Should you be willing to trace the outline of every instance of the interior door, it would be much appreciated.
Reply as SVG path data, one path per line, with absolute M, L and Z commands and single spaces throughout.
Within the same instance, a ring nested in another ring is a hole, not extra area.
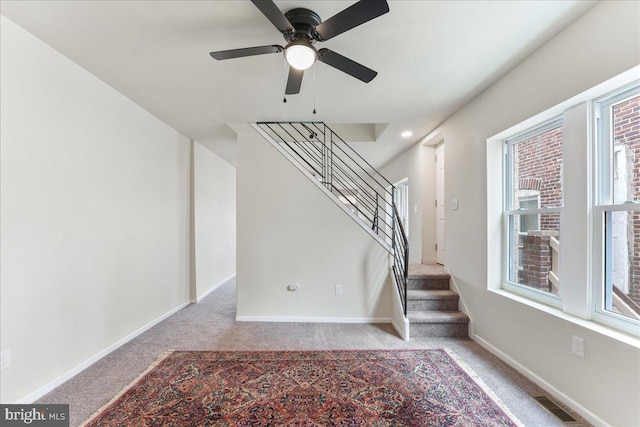
M 436 259 L 437 263 L 444 265 L 445 259 L 445 193 L 444 191 L 445 185 L 444 181 L 445 177 L 444 171 L 445 163 L 445 158 L 444 143 L 442 143 L 436 147 L 436 218 L 437 222 L 436 227 Z

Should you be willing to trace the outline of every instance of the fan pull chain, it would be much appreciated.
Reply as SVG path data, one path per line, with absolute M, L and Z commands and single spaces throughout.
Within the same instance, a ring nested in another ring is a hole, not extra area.
M 314 62 L 313 67 L 313 112 L 314 116 L 316 113 L 316 65 Z
M 287 102 L 286 95 L 287 75 L 287 64 L 286 59 L 283 55 L 283 87 L 285 95 L 284 95 L 283 99 L 283 103 L 285 103 Z

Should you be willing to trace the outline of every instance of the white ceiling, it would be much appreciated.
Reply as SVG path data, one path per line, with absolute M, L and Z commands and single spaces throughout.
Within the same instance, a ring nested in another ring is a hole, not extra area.
M 383 164 L 426 135 L 454 111 L 542 45 L 594 4 L 586 1 L 388 1 L 391 12 L 317 46 L 326 47 L 378 71 L 378 76 L 368 85 L 320 62 L 315 67 L 315 85 L 312 69 L 306 73 L 300 95 L 288 96 L 288 103 L 283 103 L 285 69 L 282 54 L 276 54 L 217 61 L 208 56 L 210 51 L 284 43 L 282 36 L 251 2 L 235 1 L 1 1 L 0 12 L 188 137 L 200 141 L 229 161 L 235 164 L 235 134 L 227 123 L 316 120 L 331 123 L 370 123 L 389 124 L 376 141 L 358 142 L 354 145 L 375 167 Z M 354 3 L 354 1 L 275 1 L 282 11 L 303 6 L 313 10 L 325 20 Z M 404 129 L 412 129 L 414 136 L 405 140 L 399 136 Z M 314 95 L 317 114 L 313 115 Z

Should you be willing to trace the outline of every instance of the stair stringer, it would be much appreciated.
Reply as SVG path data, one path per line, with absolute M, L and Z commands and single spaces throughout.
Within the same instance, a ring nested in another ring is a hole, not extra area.
M 391 321 L 392 325 L 397 332 L 403 340 L 408 341 L 410 340 L 410 323 L 408 318 L 404 314 L 403 303 L 400 299 L 400 295 L 397 291 L 393 291 L 393 297 L 392 314 Z M 393 283 L 396 290 L 398 286 L 396 282 L 395 276 L 391 274 Z M 392 262 L 390 259 L 390 265 Z
M 459 287 L 454 277 L 451 273 L 448 267 L 445 266 L 445 270 L 450 276 L 449 282 L 450 288 L 458 294 L 459 310 L 460 311 L 465 314 L 469 317 L 468 329 L 469 337 L 474 337 L 474 324 L 473 319 L 465 303 L 464 296 Z

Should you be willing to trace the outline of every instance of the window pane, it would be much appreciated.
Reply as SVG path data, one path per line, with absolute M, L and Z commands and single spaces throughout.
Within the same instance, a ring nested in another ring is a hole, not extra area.
M 526 207 L 519 205 L 521 201 L 529 202 L 534 194 L 538 197 L 540 208 L 562 206 L 562 186 L 561 182 L 562 164 L 562 127 L 561 126 L 546 131 L 513 144 L 511 159 L 512 181 L 510 185 L 513 192 L 512 199 L 514 204 L 513 209 L 517 209 Z
M 605 310 L 636 319 L 640 319 L 640 211 L 615 211 L 606 213 L 606 237 L 607 255 L 605 263 L 606 273 L 605 300 Z
M 635 97 L 612 106 L 613 122 L 613 180 L 614 204 L 622 203 L 633 200 L 640 201 L 640 96 Z
M 508 277 L 509 281 L 547 292 L 558 294 L 558 267 L 560 238 L 559 233 L 559 212 L 549 214 L 518 214 L 510 215 L 509 224 L 509 266 Z M 539 225 L 535 228 L 527 228 L 533 224 Z M 520 232 L 524 229 L 528 230 L 524 232 Z
M 520 223 L 519 230 L 521 234 L 527 233 L 528 231 L 532 231 L 539 230 L 540 228 L 539 215 L 535 214 L 531 214 L 529 215 L 520 215 L 519 218 Z

